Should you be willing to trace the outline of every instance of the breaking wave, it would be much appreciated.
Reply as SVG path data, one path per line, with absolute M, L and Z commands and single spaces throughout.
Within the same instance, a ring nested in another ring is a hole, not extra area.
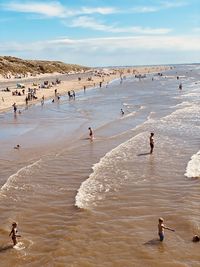
M 200 150 L 199 152 L 195 154 L 192 156 L 190 161 L 188 162 L 185 175 L 186 176 L 190 178 L 199 178 L 200 176 Z
M 41 159 L 39 160 L 24 167 L 23 167 L 20 169 L 15 173 L 10 176 L 9 177 L 6 182 L 1 188 L 0 191 L 0 193 L 4 195 L 6 191 L 8 191 L 12 188 L 18 189 L 18 184 L 20 177 L 28 175 L 30 175 L 32 168 L 38 166 L 38 165 L 41 161 Z
M 128 162 L 132 161 L 133 155 L 133 147 L 136 148 L 141 146 L 141 143 L 144 143 L 146 139 L 147 133 L 143 132 L 123 143 L 118 146 L 109 152 L 103 157 L 100 160 L 100 161 L 93 166 L 93 172 L 88 179 L 83 182 L 80 187 L 76 196 L 75 202 L 75 206 L 86 209 L 96 205 L 98 201 L 104 199 L 108 192 L 113 191 L 117 191 L 124 183 L 130 176 L 130 170 L 125 167 Z

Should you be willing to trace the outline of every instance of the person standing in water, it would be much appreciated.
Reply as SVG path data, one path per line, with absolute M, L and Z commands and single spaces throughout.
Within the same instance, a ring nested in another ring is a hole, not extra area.
M 15 114 L 17 111 L 17 107 L 15 102 L 12 106 L 13 106 L 14 112 Z
M 158 227 L 158 233 L 161 243 L 164 239 L 164 229 L 165 229 L 175 232 L 175 230 L 165 226 L 163 222 L 164 222 L 164 219 L 163 218 L 159 218 L 158 222 L 159 220 Z
M 93 139 L 93 132 L 91 128 L 91 127 L 88 128 L 89 132 L 89 136 L 92 141 Z
M 150 139 L 150 154 L 154 153 L 153 152 L 154 146 L 154 140 L 153 136 L 154 138 L 154 133 L 151 133 L 150 136 L 149 141 Z
M 18 243 L 17 238 L 18 237 L 22 237 L 16 233 L 18 233 L 17 227 L 17 223 L 15 222 L 13 223 L 12 224 L 12 228 L 10 233 L 9 236 L 11 236 L 13 242 L 13 246 L 14 246 Z

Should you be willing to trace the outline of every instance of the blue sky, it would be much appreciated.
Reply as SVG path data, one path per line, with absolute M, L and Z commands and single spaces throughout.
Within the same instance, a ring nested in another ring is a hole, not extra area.
M 127 65 L 140 65 L 163 64 L 200 62 L 200 0 L 194 0 L 93 0 L 47 0 L 30 1 L 18 0 L 19 1 L 0 0 L 0 34 L 1 38 L 0 47 L 0 55 L 10 55 L 28 59 L 38 59 L 59 60 L 68 63 L 75 63 L 90 66 Z

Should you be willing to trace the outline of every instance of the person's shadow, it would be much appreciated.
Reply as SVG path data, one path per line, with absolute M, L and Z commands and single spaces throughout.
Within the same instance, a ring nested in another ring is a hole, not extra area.
M 13 248 L 13 245 L 6 245 L 8 246 L 4 246 L 0 247 L 0 253 L 2 253 L 8 250 Z
M 150 240 L 144 243 L 143 245 L 148 245 L 152 246 L 153 245 L 157 245 L 161 244 L 160 240 L 158 239 L 153 239 L 151 240 Z
M 152 154 L 149 152 L 145 152 L 147 153 L 142 153 L 136 155 L 138 156 L 144 156 Z

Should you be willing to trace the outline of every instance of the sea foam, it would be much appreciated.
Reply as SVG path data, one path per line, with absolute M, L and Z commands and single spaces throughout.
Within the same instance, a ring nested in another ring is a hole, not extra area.
M 190 178 L 195 177 L 195 178 L 199 178 L 200 176 L 200 150 L 199 152 L 195 154 L 192 156 L 190 161 L 188 162 L 185 175 L 186 176 Z
M 133 157 L 133 147 L 136 148 L 141 146 L 141 143 L 144 143 L 146 139 L 148 132 L 144 132 L 139 134 L 125 142 L 108 152 L 105 156 L 100 159 L 101 160 L 92 167 L 93 171 L 87 180 L 84 181 L 81 185 L 76 196 L 75 202 L 75 206 L 80 208 L 89 209 L 93 206 L 97 205 L 97 202 L 105 198 L 108 192 L 118 190 L 130 176 L 129 170 L 125 168 L 126 162 L 130 162 Z M 121 164 L 123 164 L 123 168 L 119 168 Z
M 28 165 L 23 167 L 20 169 L 15 173 L 10 176 L 9 177 L 4 185 L 1 187 L 0 192 L 3 196 L 7 190 L 8 191 L 12 188 L 13 188 L 17 189 L 18 187 L 17 182 L 18 184 L 18 178 L 19 180 L 21 176 L 29 175 L 33 167 L 38 166 L 38 165 L 41 161 L 41 159 L 37 161 Z

